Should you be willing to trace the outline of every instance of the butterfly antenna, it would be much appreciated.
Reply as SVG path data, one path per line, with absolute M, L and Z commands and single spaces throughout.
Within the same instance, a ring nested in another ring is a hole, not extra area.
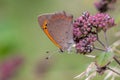
M 60 52 L 57 50 L 53 51 L 49 52 L 51 51 L 46 51 L 47 54 L 50 54 L 44 59 L 48 59 L 52 57 L 51 56 L 55 55 L 53 54 Z

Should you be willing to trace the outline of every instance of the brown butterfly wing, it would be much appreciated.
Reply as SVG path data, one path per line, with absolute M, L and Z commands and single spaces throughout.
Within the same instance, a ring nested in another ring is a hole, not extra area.
M 47 28 L 49 33 L 56 42 L 61 46 L 63 51 L 68 49 L 69 48 L 71 43 L 73 43 L 73 36 L 72 32 L 73 24 L 73 16 L 71 15 L 66 14 L 65 12 L 60 12 L 62 13 L 58 13 L 52 14 L 44 15 L 38 18 L 39 20 L 40 25 L 42 26 L 42 25 L 45 19 L 46 20 L 47 19 L 48 20 L 47 24 Z

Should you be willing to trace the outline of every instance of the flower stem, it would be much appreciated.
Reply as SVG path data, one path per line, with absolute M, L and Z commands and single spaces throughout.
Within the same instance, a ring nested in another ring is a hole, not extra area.
M 109 67 L 105 67 L 109 70 L 112 71 L 120 76 L 120 73 L 116 71 Z
M 113 58 L 120 66 L 120 61 L 118 60 L 116 56 L 114 56 Z
M 97 41 L 105 48 L 106 48 L 102 41 L 101 42 L 98 36 L 98 33 L 97 35 Z
M 97 41 L 105 48 L 105 45 L 98 39 Z
M 108 48 L 108 41 L 106 33 L 106 31 L 104 31 L 104 35 L 106 43 L 106 48 Z
M 106 51 L 103 49 L 99 49 L 101 48 L 94 47 L 94 49 L 101 51 Z

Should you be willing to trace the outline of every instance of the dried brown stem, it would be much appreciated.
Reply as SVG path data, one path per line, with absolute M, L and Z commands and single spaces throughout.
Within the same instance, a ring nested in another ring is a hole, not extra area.
M 116 71 L 109 67 L 106 67 L 107 69 L 119 75 L 120 77 L 120 73 Z
M 117 58 L 117 56 L 114 56 L 113 58 L 120 66 L 120 62 Z

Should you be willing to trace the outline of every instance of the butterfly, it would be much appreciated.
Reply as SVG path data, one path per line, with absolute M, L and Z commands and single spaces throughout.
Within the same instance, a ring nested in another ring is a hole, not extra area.
M 38 21 L 40 26 L 44 32 L 53 43 L 59 48 L 62 52 L 68 50 L 66 51 L 70 51 L 71 47 L 74 43 L 73 38 L 73 16 L 69 14 L 68 14 L 64 11 L 60 12 L 48 14 L 45 14 L 38 16 Z

